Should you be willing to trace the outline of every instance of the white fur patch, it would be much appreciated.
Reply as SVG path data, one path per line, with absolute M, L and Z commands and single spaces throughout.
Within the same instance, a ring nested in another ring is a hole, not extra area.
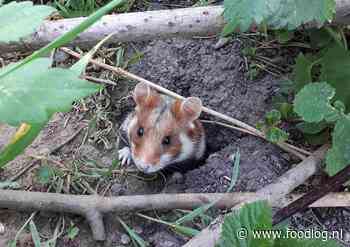
M 180 141 L 182 145 L 181 152 L 179 156 L 175 161 L 176 162 L 180 162 L 190 158 L 193 156 L 194 146 L 193 142 L 192 141 L 186 134 L 182 133 L 181 133 L 179 137 Z
M 199 146 L 198 144 L 198 149 L 195 155 L 196 157 L 196 159 L 200 159 L 204 154 L 205 150 L 205 135 L 202 135 L 200 141 Z

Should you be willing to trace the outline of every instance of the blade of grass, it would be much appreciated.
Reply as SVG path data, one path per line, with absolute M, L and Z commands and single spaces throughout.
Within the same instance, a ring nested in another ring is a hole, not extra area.
M 41 247 L 41 244 L 39 234 L 37 229 L 32 219 L 29 224 L 30 229 L 32 237 L 33 243 L 34 241 L 34 246 L 37 247 Z
M 11 69 L 0 72 L 0 78 L 4 77 L 11 72 L 23 66 L 34 59 L 44 55 L 53 49 L 61 46 L 71 41 L 82 32 L 88 28 L 92 25 L 104 15 L 111 10 L 116 7 L 122 4 L 126 0 L 114 0 L 109 3 L 92 14 L 86 19 L 81 23 L 69 31 L 65 34 L 57 38 L 39 50 L 34 52 L 33 54 L 29 56 L 24 59 L 19 63 L 12 67 Z
M 134 231 L 119 217 L 117 217 L 118 220 L 129 235 L 140 247 L 145 247 L 150 245 L 146 242 Z
M 175 224 L 176 223 L 173 223 L 158 219 L 150 217 L 149 216 L 138 213 L 137 215 L 141 217 L 149 220 L 152 221 L 163 224 L 169 226 L 175 230 L 176 231 L 187 236 L 192 237 L 198 234 L 199 232 L 198 230 L 188 227 Z

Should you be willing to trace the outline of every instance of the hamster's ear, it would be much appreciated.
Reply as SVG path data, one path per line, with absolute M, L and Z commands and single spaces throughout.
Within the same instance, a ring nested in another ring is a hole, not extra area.
M 190 97 L 180 101 L 182 100 L 176 100 L 173 107 L 173 112 L 175 116 L 175 118 L 181 121 L 190 122 L 191 122 L 199 118 L 200 115 L 202 110 L 202 104 L 201 100 L 197 97 Z
M 159 103 L 161 99 L 161 98 L 158 92 L 157 92 L 148 85 L 146 83 L 140 82 L 142 83 L 138 83 L 135 88 L 133 94 L 133 98 L 137 105 L 143 107 L 156 107 Z

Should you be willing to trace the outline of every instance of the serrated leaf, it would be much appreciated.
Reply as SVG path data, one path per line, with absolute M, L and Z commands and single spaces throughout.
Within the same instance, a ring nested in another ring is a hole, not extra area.
M 258 25 L 265 23 L 272 28 L 279 29 L 286 29 L 291 30 L 296 28 L 303 24 L 313 21 L 321 24 L 332 19 L 335 12 L 335 0 L 311 0 L 307 1 L 301 0 L 255 0 L 253 4 L 251 0 L 224 0 L 224 17 L 230 26 L 230 30 L 234 30 L 238 28 L 243 32 L 247 31 L 253 23 Z
M 335 89 L 325 82 L 320 82 L 318 83 L 312 83 L 307 85 L 302 89 L 300 91 L 296 96 L 294 102 L 294 111 L 300 116 L 307 122 L 319 122 L 326 118 L 325 116 L 335 111 L 330 104 L 330 100 L 334 97 L 335 93 Z
M 0 7 L 0 24 L 1 22 L 0 31 L 0 42 L 4 42 L 17 41 L 22 37 L 24 37 L 34 32 L 37 27 L 41 24 L 41 22 L 55 10 L 53 7 L 48 6 L 36 5 L 34 7 L 32 1 L 25 1 L 23 2 L 12 2 L 8 4 L 4 5 Z
M 100 89 L 100 86 L 77 78 L 74 72 L 70 70 L 58 68 L 49 68 L 50 62 L 49 58 L 42 58 L 31 61 L 33 62 L 21 67 L 17 70 L 0 79 L 0 121 L 16 127 L 23 122 L 31 124 L 41 124 L 47 122 L 53 113 L 70 111 L 72 102 L 83 97 L 90 95 Z
M 350 118 L 347 116 L 337 121 L 332 135 L 332 148 L 327 152 L 326 161 L 326 172 L 332 176 L 347 166 L 350 162 Z
M 294 68 L 294 87 L 296 92 L 298 92 L 308 83 L 312 82 L 312 78 L 311 74 L 312 66 L 313 63 L 306 58 L 301 52 L 296 59 L 296 64 Z
M 346 108 L 350 109 L 350 52 L 346 50 L 338 45 L 335 45 L 328 49 L 323 58 L 321 64 L 322 65 L 321 70 L 321 74 L 320 78 L 330 84 L 335 90 L 335 95 L 334 100 L 340 100 L 345 104 Z
M 284 131 L 280 129 L 277 127 L 270 127 L 266 132 L 266 136 L 267 140 L 273 143 L 278 143 L 283 142 L 287 140 L 289 135 Z
M 259 247 L 267 247 L 272 246 L 274 240 L 268 239 L 254 239 L 253 237 L 252 230 L 270 229 L 272 226 L 272 212 L 271 208 L 266 201 L 259 201 L 251 203 L 245 205 L 239 210 L 232 213 L 226 215 L 222 227 L 221 242 L 221 246 Z M 242 230 L 244 231 L 246 238 L 241 238 L 238 236 Z
M 15 157 L 23 152 L 27 146 L 31 144 L 39 134 L 42 129 L 46 124 L 46 121 L 45 123 L 39 124 L 34 124 L 30 125 L 26 124 L 22 124 L 11 139 L 9 143 L 0 153 L 0 168 L 4 167 L 8 162 L 13 160 Z

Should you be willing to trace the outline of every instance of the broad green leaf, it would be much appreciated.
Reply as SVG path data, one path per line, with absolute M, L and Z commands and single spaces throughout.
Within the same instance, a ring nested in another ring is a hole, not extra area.
M 29 224 L 32 237 L 33 243 L 34 241 L 34 246 L 37 247 L 41 247 L 40 236 L 39 238 L 39 233 L 32 219 Z
M 291 30 L 295 29 L 301 25 L 313 21 L 315 21 L 321 24 L 332 19 L 335 12 L 335 0 L 311 0 L 307 1 L 303 0 L 256 0 L 253 2 L 250 0 L 224 0 L 224 17 L 230 27 L 228 30 L 234 30 L 238 28 L 243 32 L 247 31 L 253 23 L 258 25 L 265 23 L 272 28 L 279 29 L 286 29 Z
M 266 132 L 266 136 L 267 140 L 273 143 L 278 143 L 283 142 L 287 140 L 289 135 L 288 134 L 288 133 L 277 127 L 270 127 Z
M 306 58 L 302 53 L 300 53 L 296 60 L 296 64 L 294 70 L 294 83 L 295 91 L 298 92 L 308 83 L 312 82 L 311 72 L 313 63 Z
M 337 121 L 334 130 L 332 134 L 332 148 L 327 152 L 326 163 L 326 170 L 328 174 L 332 176 L 350 164 L 350 117 L 346 116 Z
M 17 2 L 14 1 L 0 7 L 0 42 L 4 42 L 17 41 L 22 37 L 24 37 L 34 32 L 36 28 L 40 25 L 43 20 L 55 10 L 54 8 L 49 6 L 37 5 L 33 6 L 33 4 L 31 1 Z
M 73 71 L 59 68 L 49 68 L 50 60 L 46 58 L 42 58 L 31 61 L 31 63 L 21 67 L 16 71 L 0 79 L 0 121 L 17 127 L 20 123 L 41 124 L 47 122 L 53 113 L 58 112 L 65 112 L 70 110 L 72 102 L 95 92 L 101 87 L 97 85 L 80 79 L 79 79 Z
M 220 243 L 220 246 L 228 246 L 251 247 L 270 247 L 273 243 L 273 239 L 257 239 L 259 238 L 254 239 L 252 231 L 255 230 L 270 229 L 272 226 L 272 212 L 271 208 L 266 201 L 258 201 L 244 205 L 241 209 L 226 215 L 222 227 L 222 231 Z
M 306 122 L 298 123 L 296 126 L 299 130 L 306 134 L 315 134 L 319 133 L 329 126 L 329 124 L 324 121 L 317 123 L 310 123 Z
M 10 141 L 10 142 L 0 153 L 0 168 L 4 167 L 8 162 L 12 160 L 18 155 L 22 153 L 29 144 L 31 144 L 38 135 L 42 129 L 46 124 L 46 122 L 45 122 L 41 124 L 34 124 L 30 125 L 26 124 L 22 124 L 14 135 Z M 1 103 L 1 98 L 0 101 Z
M 335 90 L 336 94 L 335 95 L 334 100 L 339 100 L 345 103 L 346 107 L 350 110 L 350 52 L 346 50 L 338 45 L 334 45 L 327 51 L 323 58 L 321 62 L 322 67 L 321 70 L 321 79 L 328 82 Z
M 53 49 L 61 46 L 72 41 L 76 37 L 82 32 L 88 28 L 101 18 L 101 17 L 114 8 L 124 3 L 126 0 L 113 0 L 107 4 L 91 15 L 87 18 L 81 23 L 63 35 L 58 37 L 47 45 L 21 61 L 14 66 L 7 70 L 0 71 L 0 79 L 10 73 L 19 68 L 23 66 L 29 62 L 46 54 Z M 1 86 L 1 80 L 0 83 Z
M 335 111 L 330 104 L 330 100 L 334 97 L 335 93 L 334 88 L 329 85 L 325 82 L 320 82 L 318 83 L 312 83 L 305 86 L 296 96 L 294 102 L 294 111 L 300 116 L 307 122 L 319 122 L 326 118 L 325 116 Z

